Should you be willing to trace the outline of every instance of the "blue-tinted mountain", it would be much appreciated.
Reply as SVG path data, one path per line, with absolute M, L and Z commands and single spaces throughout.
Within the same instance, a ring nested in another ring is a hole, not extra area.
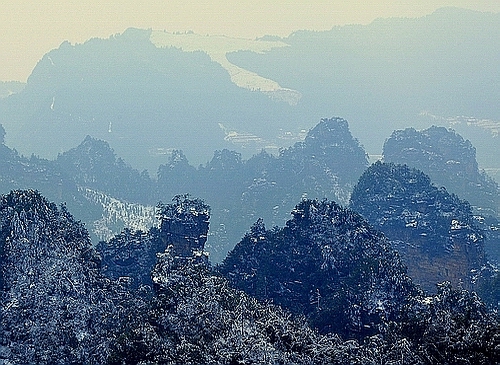
M 453 288 L 449 281 L 439 284 L 435 295 L 426 294 L 417 288 L 407 276 L 396 252 L 392 250 L 388 241 L 380 232 L 375 230 L 359 215 L 332 202 L 303 200 L 292 213 L 293 217 L 285 227 L 266 230 L 261 221 L 257 221 L 243 239 L 228 256 L 219 269 L 232 285 L 262 300 L 274 303 L 306 316 L 309 322 L 321 330 L 348 338 L 362 338 L 363 350 L 368 351 L 362 360 L 368 363 L 429 364 L 437 362 L 452 363 L 461 358 L 484 364 L 495 363 L 500 355 L 490 344 L 498 339 L 497 318 L 490 314 L 477 295 L 466 290 Z M 358 359 L 344 359 L 339 363 L 355 363 Z M 474 340 L 462 336 L 466 333 L 473 334 Z
M 457 285 L 461 281 L 465 287 L 472 288 L 472 270 L 479 270 L 486 262 L 483 232 L 472 213 L 469 203 L 450 193 L 444 188 L 439 188 L 433 185 L 429 177 L 419 170 L 403 165 L 377 162 L 368 168 L 360 178 L 351 196 L 350 207 L 360 213 L 376 228 L 381 230 L 392 242 L 401 255 L 403 262 L 407 265 L 409 275 L 418 283 L 428 290 L 432 289 L 436 283 L 447 280 Z
M 67 42 L 46 54 L 35 67 L 23 91 L 2 101 L 0 121 L 8 131 L 10 142 L 24 153 L 35 153 L 49 158 L 76 145 L 88 134 L 114 144 L 118 153 L 135 166 L 140 166 L 154 172 L 158 165 L 157 159 L 163 150 L 174 148 L 187 150 L 200 161 L 214 150 L 224 145 L 224 135 L 217 123 L 228 120 L 233 127 L 255 133 L 268 124 L 268 119 L 286 118 L 286 104 L 275 102 L 263 94 L 238 87 L 231 82 L 228 72 L 202 52 L 186 52 L 174 47 L 158 48 L 150 40 L 151 31 L 130 29 L 122 34 L 105 39 L 92 39 L 82 44 L 71 45 Z M 54 134 L 61 138 L 53 139 Z
M 54 160 L 46 160 L 33 156 L 28 159 L 1 143 L 0 165 L 4 166 L 0 174 L 0 187 L 5 194 L 13 189 L 30 188 L 39 190 L 53 200 L 59 202 L 66 202 L 75 215 L 86 223 L 88 228 L 99 240 L 107 240 L 124 228 L 147 230 L 154 222 L 154 207 L 158 201 L 167 201 L 176 195 L 188 193 L 198 196 L 203 196 L 212 207 L 212 229 L 209 243 L 212 253 L 212 260 L 219 263 L 257 217 L 263 217 L 269 226 L 285 223 L 288 212 L 303 195 L 313 198 L 331 198 L 345 203 L 354 184 L 368 164 L 366 153 L 358 141 L 351 135 L 347 121 L 341 118 L 322 119 L 307 135 L 304 141 L 281 151 L 280 155 L 274 156 L 263 151 L 247 160 L 243 159 L 240 153 L 226 149 L 216 150 L 208 163 L 197 168 L 191 165 L 182 151 L 174 150 L 165 164 L 160 165 L 156 181 L 145 171 L 139 172 L 119 157 L 107 142 L 88 136 L 76 147 L 62 153 Z
M 19 154 L 16 150 L 10 148 L 4 144 L 4 139 L 5 133 L 4 129 L 0 126 L 0 134 L 1 138 L 0 149 L 0 193 L 6 194 L 12 190 L 23 189 L 36 189 L 51 200 L 60 203 L 65 203 L 69 209 L 78 212 L 78 218 L 86 222 L 91 222 L 98 218 L 102 213 L 101 209 L 87 199 L 80 191 L 76 182 L 63 170 L 58 167 L 53 161 L 40 158 L 34 155 L 28 158 Z
M 362 338 L 367 335 L 377 333 L 383 318 L 396 321 L 401 304 L 407 301 L 415 289 L 396 253 L 390 249 L 390 244 L 380 233 L 372 229 L 364 219 L 356 213 L 329 201 L 305 200 L 297 205 L 285 227 L 267 230 L 261 221 L 257 222 L 248 233 L 229 254 L 219 268 L 232 285 L 262 300 L 270 300 L 296 313 L 305 314 L 312 324 L 323 332 L 334 332 L 349 338 Z
M 51 200 L 60 203 L 64 203 L 81 220 L 85 222 L 95 240 L 109 238 L 126 227 L 147 229 L 154 216 L 154 210 L 138 203 L 155 205 L 156 201 L 155 185 L 146 173 L 141 174 L 115 156 L 113 151 L 107 143 L 90 138 L 85 139 L 80 146 L 60 155 L 57 160 L 46 160 L 33 155 L 29 158 L 23 156 L 3 143 L 4 130 L 1 128 L 2 143 L 0 143 L 0 193 L 6 194 L 15 189 L 36 189 Z M 134 218 L 143 222 L 131 222 Z
M 213 363 L 217 364 L 237 362 L 317 364 L 331 363 L 348 364 L 361 364 L 396 361 L 402 364 L 429 364 L 444 358 L 452 362 L 465 356 L 473 362 L 486 364 L 494 362 L 500 354 L 493 347 L 497 322 L 474 293 L 453 289 L 449 283 L 440 284 L 437 295 L 430 296 L 418 291 L 404 273 L 396 254 L 387 247 L 383 235 L 369 228 L 357 214 L 326 201 L 303 201 L 293 213 L 294 217 L 285 228 L 267 231 L 259 220 L 229 257 L 233 264 L 228 280 L 211 270 L 204 252 L 210 209 L 202 200 L 179 195 L 169 204 L 160 205 L 160 228 L 154 235 L 168 245 L 165 251 L 157 254 L 158 260 L 151 273 L 154 291 L 147 317 L 139 315 L 142 321 L 132 320 L 124 326 L 126 335 L 119 337 L 110 356 L 110 363 L 118 364 L 127 359 L 127 363 Z M 335 317 L 342 320 L 325 329 L 331 333 L 320 335 L 301 317 L 312 306 L 316 315 L 308 314 L 309 322 L 317 325 Z M 301 254 L 312 246 L 328 242 L 321 257 Z M 281 231 L 294 230 L 302 245 L 292 239 L 273 241 Z M 284 310 L 268 303 L 269 299 L 291 305 L 299 316 L 292 316 Z M 349 327 L 350 337 L 361 337 L 363 341 L 340 339 L 344 329 L 338 323 L 353 321 Z M 337 295 L 331 298 L 328 290 L 299 295 L 315 284 L 335 290 Z M 376 306 L 370 317 L 372 329 L 366 324 L 367 316 L 365 310 L 370 303 Z M 247 282 L 244 293 L 231 287 L 239 280 Z M 272 298 L 273 290 L 283 284 L 280 298 Z M 264 271 L 275 280 L 259 280 Z M 261 284 L 257 296 L 264 302 L 249 296 Z M 354 307 L 333 306 L 351 300 Z M 299 279 L 291 282 L 287 275 L 292 271 Z M 335 274 L 325 281 L 324 273 Z M 140 236 L 127 235 L 134 241 Z M 332 216 L 340 218 L 333 224 Z M 378 317 L 377 326 L 372 326 Z
M 135 167 L 155 172 L 165 151 L 182 150 L 195 165 L 207 162 L 206 157 L 214 151 L 229 148 L 219 124 L 274 142 L 278 147 L 287 147 L 286 141 L 274 139 L 281 132 L 307 130 L 314 126 L 314 121 L 326 115 L 342 115 L 351 121 L 351 128 L 370 154 L 380 154 L 382 142 L 392 131 L 412 125 L 418 128 L 428 127 L 432 123 L 418 116 L 423 111 L 443 117 L 440 123 L 448 125 L 447 118 L 462 115 L 500 121 L 497 103 L 500 97 L 497 85 L 500 48 L 500 15 L 459 9 L 445 8 L 427 16 L 415 19 L 399 18 L 379 19 L 367 25 L 348 25 L 321 32 L 298 31 L 285 38 L 272 38 L 285 45 L 262 52 L 243 51 L 227 54 L 228 62 L 278 83 L 284 88 L 296 90 L 302 96 L 296 105 L 289 105 L 258 90 L 251 91 L 233 84 L 228 71 L 203 51 L 187 52 L 175 47 L 158 47 L 151 40 L 152 31 L 132 29 L 106 39 L 92 39 L 82 44 L 72 45 L 66 42 L 44 56 L 36 66 L 23 91 L 0 101 L 0 121 L 8 131 L 9 145 L 26 155 L 33 153 L 48 158 L 74 147 L 87 135 L 108 141 L 123 158 Z M 479 160 L 491 167 L 498 167 L 494 158 L 486 157 L 497 149 L 499 143 L 487 132 L 489 150 L 481 150 Z M 474 128 L 465 127 L 461 134 L 474 136 L 474 144 L 481 142 Z M 240 149 L 247 159 L 256 151 Z
M 455 363 L 464 358 L 478 364 L 494 364 L 500 355 L 495 345 L 498 338 L 498 320 L 490 314 L 474 293 L 454 289 L 443 283 L 435 296 L 427 296 L 416 290 L 405 292 L 403 287 L 412 287 L 397 261 L 385 262 L 383 258 L 394 257 L 394 252 L 385 249 L 382 236 L 369 228 L 359 216 L 330 202 L 307 201 L 299 204 L 289 225 L 283 229 L 303 233 L 301 240 L 324 238 L 331 241 L 329 247 L 334 248 L 338 239 L 340 245 L 358 242 L 343 253 L 332 249 L 325 256 L 328 267 L 315 267 L 310 276 L 302 279 L 304 285 L 321 270 L 333 270 L 340 274 L 346 263 L 353 269 L 352 275 L 337 277 L 348 285 L 343 288 L 348 295 L 335 298 L 339 303 L 346 299 L 354 302 L 345 314 L 335 311 L 341 307 L 330 307 L 324 296 L 316 305 L 340 318 L 354 319 L 363 314 L 368 296 L 376 301 L 379 323 L 374 336 L 364 337 L 362 341 L 343 339 L 334 333 L 321 335 L 300 316 L 294 316 L 284 309 L 256 299 L 230 286 L 228 281 L 212 270 L 203 252 L 210 210 L 203 201 L 185 196 L 176 197 L 172 203 L 159 205 L 160 227 L 148 233 L 124 232 L 112 246 L 116 255 L 129 253 L 152 238 L 169 243 L 165 250 L 157 253 L 157 260 L 151 272 L 152 291 L 145 282 L 132 291 L 130 276 L 144 273 L 136 270 L 142 265 L 121 267 L 119 280 L 103 276 L 113 276 L 109 266 L 101 266 L 101 260 L 92 247 L 86 230 L 64 207 L 58 208 L 34 190 L 12 192 L 0 197 L 0 288 L 1 302 L 0 361 L 7 364 L 221 364 L 244 363 L 277 364 L 371 364 L 395 362 L 405 364 Z M 247 237 L 271 236 L 258 222 Z M 278 263 L 293 263 L 297 253 L 285 251 Z M 343 222 L 331 223 L 334 212 L 351 217 Z M 319 212 L 312 208 L 305 216 L 299 210 L 301 206 L 324 207 Z M 364 276 L 374 277 L 383 272 L 387 281 L 372 282 Z M 402 308 L 397 317 L 385 316 L 381 312 L 390 313 L 390 308 Z M 366 286 L 366 292 L 349 284 L 349 278 Z M 393 282 L 402 285 L 397 291 L 385 291 Z M 369 247 L 380 254 L 368 255 L 363 251 Z M 354 330 L 359 334 L 360 323 L 354 322 Z M 365 261 L 371 256 L 382 260 Z M 398 302 L 398 293 L 403 295 L 403 301 Z M 295 266 L 284 265 L 289 272 Z
M 211 363 L 218 364 L 253 362 L 267 364 L 284 363 L 310 364 L 341 363 L 347 359 L 349 363 L 360 364 L 367 362 L 366 350 L 359 344 L 353 341 L 347 342 L 332 334 L 320 335 L 300 316 L 294 317 L 279 307 L 259 301 L 243 292 L 230 287 L 229 282 L 211 269 L 204 251 L 210 216 L 210 207 L 201 200 L 184 195 L 175 197 L 171 203 L 158 205 L 159 229 L 153 229 L 148 233 L 126 231 L 109 242 L 100 242 L 98 249 L 103 258 L 103 269 L 107 276 L 125 281 L 131 280 L 134 288 L 153 284 L 154 292 L 149 304 L 122 326 L 123 334 L 113 344 L 108 363 L 115 364 L 127 363 L 134 364 L 145 362 L 159 364 Z M 390 357 L 397 353 L 399 346 L 394 346 L 394 350 L 385 352 L 383 356 Z M 150 260 L 152 254 L 157 258 L 155 263 Z M 151 273 L 146 282 L 145 272 Z M 152 242 L 159 244 L 155 249 Z M 154 251 L 162 246 L 161 251 Z
M 299 106 L 313 115 L 335 112 L 349 119 L 354 132 L 370 152 L 380 150 L 379 143 L 403 122 L 420 123 L 417 127 L 426 127 L 429 121 L 420 121 L 418 114 L 423 111 L 447 117 L 462 115 L 500 120 L 500 115 L 497 106 L 500 91 L 493 80 L 498 80 L 499 71 L 496 66 L 500 61 L 500 14 L 484 13 L 454 8 L 442 8 L 427 16 L 413 19 L 403 18 L 378 19 L 367 25 L 350 25 L 335 27 L 327 31 L 297 31 L 279 41 L 287 43 L 290 47 L 277 48 L 262 54 L 245 51 L 229 54 L 229 60 L 239 66 L 274 80 L 287 87 L 300 91 L 303 95 Z
M 212 239 L 210 245 L 212 256 L 215 262 L 220 262 L 253 222 L 262 217 L 268 226 L 281 225 L 287 220 L 289 212 L 302 197 L 319 198 L 328 198 L 347 203 L 350 192 L 356 181 L 368 164 L 367 155 L 357 139 L 352 136 L 347 121 L 341 118 L 322 119 L 311 131 L 309 131 L 304 141 L 282 150 L 278 156 L 270 155 L 264 151 L 245 161 L 239 153 L 225 149 L 216 151 L 211 161 L 197 169 L 189 165 L 187 159 L 181 151 L 175 151 L 170 158 L 168 163 L 160 166 L 158 174 L 158 186 L 160 194 L 165 197 L 188 192 L 196 196 L 202 196 L 212 208 Z
M 486 245 L 486 250 L 492 260 L 500 261 L 500 238 L 498 233 L 499 223 L 500 197 L 498 184 L 483 171 L 479 169 L 476 157 L 476 149 L 469 140 L 465 140 L 457 133 L 452 130 L 441 127 L 433 126 L 427 129 L 419 131 L 412 128 L 394 131 L 384 145 L 383 155 L 384 161 L 400 164 L 404 164 L 419 169 L 429 176 L 436 186 L 443 186 L 450 192 L 469 202 L 483 227 L 487 236 Z
M 429 176 L 436 185 L 445 186 L 447 190 L 467 200 L 479 214 L 497 217 L 500 206 L 500 198 L 498 184 L 479 169 L 476 157 L 476 150 L 469 140 L 465 139 L 454 131 L 443 127 L 433 126 L 427 129 L 418 131 L 413 128 L 394 131 L 384 144 L 383 157 L 385 162 L 404 164 L 419 169 Z
M 69 177 L 79 186 L 99 191 L 104 192 L 116 198 L 143 204 L 155 204 L 155 190 L 154 183 L 145 170 L 142 173 L 130 167 L 122 158 L 118 158 L 113 150 L 107 142 L 87 136 L 78 146 L 58 155 L 55 161 L 55 165 Z

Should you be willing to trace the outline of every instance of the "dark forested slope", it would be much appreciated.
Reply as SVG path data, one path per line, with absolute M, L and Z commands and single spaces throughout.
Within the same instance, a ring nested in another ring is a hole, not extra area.
M 177 196 L 172 203 L 159 205 L 159 228 L 146 232 L 126 232 L 116 239 L 102 245 L 103 264 L 91 245 L 87 232 L 63 207 L 59 209 L 36 192 L 30 190 L 12 192 L 0 197 L 0 285 L 1 305 L 0 361 L 9 364 L 225 364 L 245 363 L 276 364 L 376 364 L 384 363 L 415 364 L 456 363 L 465 358 L 476 364 L 494 364 L 499 360 L 498 343 L 498 322 L 474 294 L 442 283 L 436 295 L 428 296 L 416 290 L 382 236 L 370 229 L 358 215 L 329 202 L 305 201 L 297 206 L 293 218 L 285 228 L 266 231 L 259 222 L 239 245 L 270 247 L 265 241 L 275 237 L 292 238 L 294 250 L 276 250 L 276 266 L 267 261 L 267 274 L 277 278 L 303 270 L 299 264 L 307 264 L 308 275 L 293 282 L 278 280 L 267 285 L 274 290 L 280 284 L 288 302 L 299 315 L 300 309 L 318 324 L 337 317 L 332 326 L 323 329 L 334 333 L 321 335 L 300 316 L 293 316 L 282 308 L 260 301 L 230 286 L 229 282 L 211 269 L 204 252 L 210 209 L 203 201 L 185 196 Z M 300 256 L 299 251 L 314 247 L 314 241 L 324 243 L 322 256 Z M 133 262 L 136 253 L 155 252 L 156 263 Z M 264 257 L 245 252 L 252 264 L 265 263 Z M 151 281 L 131 281 L 151 270 Z M 321 290 L 307 296 L 311 284 L 322 284 Z M 341 339 L 346 330 L 363 341 Z M 106 259 L 106 255 L 119 259 L 113 262 Z M 326 272 L 329 280 L 318 281 Z M 307 308 L 314 308 L 314 317 Z M 319 313 L 329 314 L 322 318 Z
M 414 280 L 429 291 L 437 282 L 448 280 L 457 285 L 460 281 L 467 287 L 471 288 L 472 270 L 481 268 L 486 263 L 483 233 L 473 215 L 470 205 L 456 196 L 447 192 L 445 188 L 438 188 L 431 184 L 430 178 L 422 172 L 404 165 L 398 165 L 376 162 L 365 171 L 352 193 L 350 207 L 362 214 L 371 224 L 385 233 L 400 253 Z
M 379 331 L 377 327 L 383 320 L 394 320 L 398 317 L 401 307 L 415 290 L 395 252 L 391 250 L 388 241 L 378 232 L 373 230 L 359 215 L 332 202 L 313 200 L 303 200 L 292 212 L 292 218 L 287 222 L 286 227 L 266 230 L 261 221 L 257 222 L 250 231 L 228 256 L 219 269 L 234 286 L 262 300 L 270 300 L 296 313 L 305 313 L 312 323 L 324 332 L 336 332 L 348 337 L 360 338 Z
M 76 221 L 64 207 L 58 208 L 35 191 L 13 191 L 0 197 L 0 294 L 1 302 L 0 361 L 10 364 L 103 364 L 108 355 L 112 328 L 119 323 L 120 309 L 114 309 L 114 315 L 110 315 L 111 308 L 115 308 L 127 295 L 101 274 L 98 257 L 93 250 L 89 236 L 81 223 Z

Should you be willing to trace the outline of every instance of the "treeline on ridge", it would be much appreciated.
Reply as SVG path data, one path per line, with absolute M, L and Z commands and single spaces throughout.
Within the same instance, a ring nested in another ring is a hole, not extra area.
M 488 311 L 476 294 L 444 283 L 439 285 L 436 294 L 427 294 L 414 285 L 387 239 L 355 212 L 328 201 L 304 200 L 297 205 L 285 227 L 266 230 L 261 221 L 257 222 L 220 267 L 212 268 L 203 252 L 211 210 L 202 200 L 177 195 L 172 203 L 158 205 L 159 225 L 148 232 L 124 233 L 114 241 L 94 249 L 82 224 L 74 219 L 64 206 L 59 208 L 35 191 L 19 190 L 0 197 L 1 311 L 0 357 L 5 363 L 70 364 L 207 364 L 265 363 L 273 364 L 378 364 L 395 362 L 401 364 L 455 363 L 464 359 L 477 364 L 494 364 L 500 357 L 498 350 L 498 317 Z M 157 250 L 155 262 L 141 263 L 142 255 L 132 256 L 134 244 L 146 253 Z M 246 280 L 252 282 L 246 293 L 236 288 Z M 136 275 L 137 268 L 150 270 L 150 277 Z

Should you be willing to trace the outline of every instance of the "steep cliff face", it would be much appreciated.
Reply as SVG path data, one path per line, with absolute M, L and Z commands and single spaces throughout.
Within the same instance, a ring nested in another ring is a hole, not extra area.
M 401 307 L 415 290 L 398 257 L 382 234 L 371 228 L 365 220 L 355 212 L 341 207 L 334 202 L 313 200 L 303 200 L 292 212 L 293 218 L 288 221 L 286 227 L 267 230 L 259 220 L 221 265 L 220 270 L 234 286 L 262 300 L 269 300 L 286 308 L 294 313 L 305 314 L 312 324 L 324 332 L 334 332 L 350 338 L 359 338 L 377 333 L 380 324 L 387 319 L 396 320 Z
M 479 170 L 476 158 L 476 150 L 469 140 L 465 140 L 453 130 L 434 126 L 421 131 L 410 128 L 394 131 L 389 139 L 385 142 L 383 151 L 384 161 L 406 165 L 419 169 L 428 175 L 437 186 L 445 186 L 447 190 L 458 195 L 469 202 L 477 213 L 489 215 L 497 217 L 500 209 L 500 198 L 498 185 L 483 172 Z
M 194 255 L 206 256 L 204 249 L 208 234 L 210 214 L 210 207 L 199 199 L 190 199 L 188 195 L 180 195 L 173 198 L 173 203 L 168 205 L 158 204 L 158 215 L 160 222 L 160 235 L 161 239 L 167 246 L 171 246 L 171 251 L 174 257 L 191 257 Z
M 350 192 L 359 177 L 368 164 L 367 156 L 363 148 L 350 132 L 348 122 L 344 119 L 335 117 L 322 119 L 316 126 L 309 131 L 304 141 L 295 143 L 292 147 L 281 150 L 279 156 L 274 156 L 263 151 L 248 160 L 243 160 L 241 154 L 226 149 L 215 151 L 212 159 L 205 165 L 198 168 L 191 167 L 182 152 L 174 151 L 167 164 L 160 166 L 158 174 L 158 190 L 162 196 L 171 196 L 188 192 L 193 195 L 203 197 L 212 208 L 212 232 L 209 243 L 213 261 L 220 262 L 253 222 L 262 217 L 268 226 L 283 225 L 289 217 L 289 212 L 302 197 L 323 199 L 327 198 L 344 204 L 348 202 Z
M 442 255 L 431 255 L 425 252 L 420 244 L 395 244 L 394 247 L 400 254 L 403 262 L 407 267 L 409 275 L 415 283 L 420 284 L 422 288 L 430 292 L 435 292 L 437 283 L 448 281 L 455 287 L 461 286 L 466 289 L 471 290 L 475 288 L 471 280 L 473 274 L 472 270 L 477 270 L 479 267 L 473 257 L 475 254 L 470 252 L 471 250 L 467 249 L 467 242 L 455 242 L 452 250 Z
M 449 193 L 443 188 L 437 188 L 431 184 L 429 177 L 420 171 L 407 166 L 382 163 L 378 162 L 366 170 L 359 180 L 351 197 L 350 207 L 359 212 L 373 225 L 384 232 L 401 254 L 403 261 L 408 267 L 409 275 L 426 290 L 434 290 L 436 283 L 447 280 L 456 285 L 462 282 L 467 288 L 471 287 L 471 270 L 480 268 L 485 262 L 484 247 L 484 238 L 482 232 L 478 227 L 468 203 Z

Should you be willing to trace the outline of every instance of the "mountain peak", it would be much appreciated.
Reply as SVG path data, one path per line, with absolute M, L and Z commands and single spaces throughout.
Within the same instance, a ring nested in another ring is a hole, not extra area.
M 374 227 L 381 230 L 396 246 L 408 268 L 410 276 L 427 290 L 433 290 L 438 281 L 448 280 L 457 285 L 461 280 L 466 287 L 471 287 L 470 270 L 478 269 L 485 264 L 484 238 L 474 219 L 469 203 L 448 192 L 443 188 L 438 188 L 431 184 L 430 178 L 419 170 L 403 165 L 377 162 L 368 168 L 360 178 L 351 196 L 350 206 L 365 217 Z

